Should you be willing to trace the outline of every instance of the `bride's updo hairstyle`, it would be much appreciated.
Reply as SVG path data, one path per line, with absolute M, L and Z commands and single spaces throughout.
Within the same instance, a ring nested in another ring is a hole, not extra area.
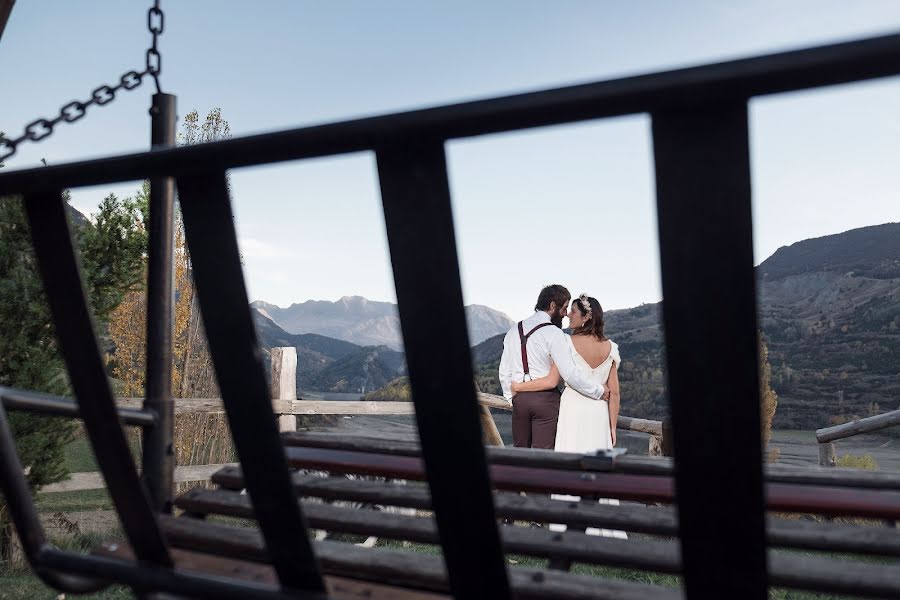
M 604 332 L 605 323 L 603 310 L 597 299 L 582 294 L 579 298 L 572 300 L 572 307 L 579 311 L 582 316 L 586 319 L 582 325 L 572 330 L 572 335 L 580 335 L 593 336 L 602 341 L 606 339 Z

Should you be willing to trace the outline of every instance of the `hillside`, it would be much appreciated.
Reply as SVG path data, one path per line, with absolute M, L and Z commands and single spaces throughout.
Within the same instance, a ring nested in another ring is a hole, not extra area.
M 315 391 L 361 393 L 377 388 L 405 372 L 405 363 L 403 354 L 386 347 L 366 347 L 316 334 L 289 334 L 258 310 L 253 310 L 254 318 L 261 346 L 265 354 L 268 368 L 269 352 L 272 347 L 296 347 L 298 357 L 297 374 L 297 389 Z
M 780 397 L 774 425 L 779 428 L 814 428 L 850 418 L 900 408 L 900 224 L 892 223 L 799 242 L 780 249 L 757 267 L 761 328 L 768 342 L 773 387 Z M 663 418 L 667 404 L 664 381 L 662 336 L 660 327 L 661 303 L 607 312 L 607 334 L 620 345 L 623 362 L 621 373 L 623 412 L 638 417 Z M 476 377 L 484 392 L 500 393 L 496 373 L 502 348 L 502 335 L 484 341 L 473 349 Z
M 387 346 L 395 350 L 402 350 L 402 338 L 396 304 L 374 301 L 358 296 L 346 296 L 335 302 L 311 300 L 284 308 L 262 301 L 254 301 L 251 305 L 287 332 L 295 334 L 314 333 L 363 346 Z M 492 336 L 505 331 L 514 323 L 504 314 L 488 307 L 479 305 L 471 305 L 466 307 L 471 343 L 476 344 Z
M 776 417 L 776 424 L 786 425 L 827 424 L 829 419 L 838 420 L 900 408 L 900 245 L 900 222 L 858 229 L 835 235 L 804 241 L 779 250 L 759 266 L 762 328 L 769 340 L 773 385 L 781 397 L 780 418 Z

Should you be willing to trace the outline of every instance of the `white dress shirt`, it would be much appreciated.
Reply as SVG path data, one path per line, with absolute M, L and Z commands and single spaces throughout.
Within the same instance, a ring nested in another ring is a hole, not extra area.
M 568 385 L 585 396 L 598 400 L 604 393 L 604 386 L 587 376 L 576 364 L 565 334 L 560 328 L 554 325 L 549 327 L 543 327 L 534 332 L 529 338 L 526 346 L 530 377 L 535 379 L 547 376 L 550 370 L 551 362 L 556 364 L 562 378 Z M 524 382 L 524 370 L 521 354 L 521 343 L 517 325 L 512 327 L 504 338 L 504 348 L 499 367 L 499 377 L 504 396 L 510 403 L 513 397 L 511 387 L 513 381 Z M 523 332 L 526 336 L 533 328 L 542 323 L 550 323 L 549 313 L 537 310 L 533 315 L 523 320 Z

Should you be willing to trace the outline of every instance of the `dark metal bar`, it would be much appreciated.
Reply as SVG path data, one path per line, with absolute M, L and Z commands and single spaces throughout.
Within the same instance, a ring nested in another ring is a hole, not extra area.
M 0 402 L 7 410 L 19 410 L 58 416 L 65 416 L 77 418 L 81 418 L 81 411 L 78 404 L 75 400 L 27 391 L 9 388 L 0 387 Z M 142 427 L 150 427 L 156 423 L 156 416 L 154 412 L 117 407 L 119 419 L 123 424 Z
M 18 457 L 11 429 L 7 421 L 6 412 L 0 402 L 0 490 L 17 532 L 27 560 L 32 569 L 46 584 L 62 591 L 73 593 L 87 593 L 101 590 L 109 585 L 105 582 L 98 582 L 70 575 L 63 575 L 42 565 L 40 559 L 41 553 L 47 545 L 43 529 L 36 511 L 22 465 Z
M 244 467 L 247 485 L 268 550 L 281 583 L 288 588 L 322 591 L 324 586 L 290 476 L 271 405 L 271 396 L 261 352 L 249 307 L 225 175 L 221 170 L 191 177 L 179 178 L 177 182 L 186 237 L 191 256 L 196 289 L 219 385 L 238 455 Z
M 0 40 L 2 40 L 2 36 L 6 26 L 13 7 L 15 3 L 15 0 L 0 0 Z
M 154 509 L 171 514 L 174 491 L 174 477 L 175 459 L 173 443 L 174 429 L 174 403 L 172 397 L 173 344 L 173 269 L 174 179 L 170 177 L 159 177 L 150 180 L 147 306 L 146 393 L 144 409 L 158 414 L 156 426 L 143 430 L 143 475 Z M 176 96 L 159 93 L 153 96 L 151 113 L 151 143 L 153 148 L 174 147 L 176 139 Z
M 675 461 L 675 484 L 684 563 L 684 585 L 689 597 L 767 598 L 767 584 L 763 482 L 759 400 L 755 277 L 753 264 L 749 147 L 746 102 L 739 101 L 653 114 L 653 130 L 663 297 L 663 318 Z
M 629 114 L 657 111 L 675 106 L 694 105 L 866 80 L 900 73 L 900 34 L 720 63 L 509 96 L 239 138 L 207 144 L 12 172 L 0 175 L 0 195 L 26 192 L 51 183 L 64 188 L 172 175 L 179 176 L 206 169 L 221 169 L 369 150 L 399 135 L 419 135 L 442 139 L 459 138 Z
M 495 516 L 480 423 L 458 265 L 449 187 L 442 140 L 400 139 L 377 151 L 377 164 L 405 350 L 421 446 L 452 595 L 458 599 L 510 598 L 510 590 Z
M 161 532 L 136 469 L 119 419 L 114 397 L 109 385 L 97 341 L 65 210 L 65 203 L 59 190 L 36 193 L 25 197 L 25 206 L 38 264 L 57 336 L 74 393 L 79 400 L 80 411 L 96 457 L 125 532 L 139 558 L 144 561 L 164 565 L 172 564 Z

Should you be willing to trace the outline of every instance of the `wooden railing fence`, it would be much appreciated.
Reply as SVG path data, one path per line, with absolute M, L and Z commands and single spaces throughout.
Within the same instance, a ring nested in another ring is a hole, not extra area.
M 296 431 L 297 416 L 306 415 L 411 415 L 415 412 L 413 403 L 401 401 L 355 401 L 311 400 L 297 399 L 296 376 L 297 357 L 295 347 L 273 348 L 271 352 L 271 368 L 272 406 L 282 432 Z M 656 456 L 670 456 L 670 434 L 663 422 L 623 416 L 618 416 L 617 429 L 650 434 L 649 453 Z M 485 445 L 504 446 L 503 442 L 490 409 L 511 410 L 509 403 L 501 396 L 479 392 L 478 397 L 481 413 Z M 43 487 L 44 492 L 65 492 L 104 488 L 105 483 L 99 472 L 72 473 L 68 480 Z M 175 414 L 196 413 L 212 414 L 225 412 L 221 398 L 185 398 L 175 400 Z M 174 483 L 205 481 L 217 470 L 232 463 L 186 465 L 175 467 Z M 121 398 L 116 401 L 120 407 L 140 409 L 144 400 L 140 398 Z
M 900 425 L 900 409 L 885 413 L 860 419 L 846 423 L 816 430 L 816 436 L 819 447 L 819 466 L 832 467 L 836 466 L 837 461 L 835 449 L 833 442 L 839 440 L 866 433 L 870 433 L 895 426 Z

